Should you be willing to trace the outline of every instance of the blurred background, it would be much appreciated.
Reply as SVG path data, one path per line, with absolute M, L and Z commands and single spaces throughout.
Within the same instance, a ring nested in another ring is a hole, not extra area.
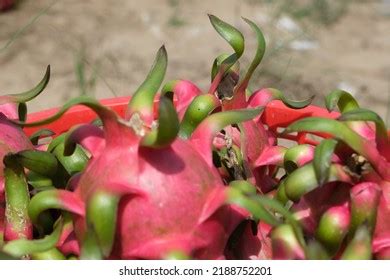
M 315 103 L 323 105 L 323 96 L 335 88 L 342 88 L 352 93 L 362 105 L 375 110 L 390 123 L 390 0 L 240 0 L 189 1 L 181 0 L 144 0 L 140 1 L 124 0 L 107 1 L 103 0 L 19 0 L 12 9 L 0 12 L 0 94 L 6 94 L 19 92 L 30 88 L 41 79 L 47 64 L 52 65 L 52 77 L 47 89 L 29 105 L 30 111 L 36 111 L 60 105 L 71 97 L 86 94 L 100 98 L 129 95 L 135 90 L 145 77 L 153 61 L 155 53 L 163 43 L 167 47 L 169 63 L 166 81 L 179 78 L 191 80 L 203 90 L 207 90 L 210 80 L 210 68 L 215 57 L 222 52 L 231 52 L 230 48 L 215 32 L 209 22 L 207 13 L 211 13 L 241 29 L 246 38 L 246 50 L 240 68 L 245 69 L 255 51 L 255 38 L 249 27 L 241 20 L 241 16 L 251 19 L 261 27 L 267 39 L 266 56 L 252 80 L 251 88 L 274 87 L 282 90 L 291 98 L 301 98 L 316 94 Z M 12 0 L 0 0 L 4 6 Z

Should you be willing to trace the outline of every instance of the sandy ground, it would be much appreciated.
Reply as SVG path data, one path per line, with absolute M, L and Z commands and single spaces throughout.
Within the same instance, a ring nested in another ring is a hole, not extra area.
M 266 35 L 268 47 L 265 59 L 252 82 L 252 88 L 273 87 L 282 89 L 292 98 L 317 94 L 316 103 L 322 103 L 322 95 L 339 86 L 350 89 L 363 105 L 376 110 L 384 117 L 389 109 L 388 102 L 390 91 L 390 20 L 380 1 L 350 1 L 346 14 L 329 26 L 292 20 L 288 16 L 274 17 L 275 5 L 267 4 L 260 0 L 236 1 L 231 0 L 203 1 L 198 0 L 190 1 L 171 0 L 167 1 L 83 0 L 59 0 L 4 50 L 4 47 L 13 35 L 53 1 L 42 0 L 25 1 L 16 10 L 0 15 L 0 94 L 18 92 L 27 89 L 39 81 L 47 64 L 52 65 L 52 79 L 46 91 L 38 98 L 30 103 L 30 110 L 35 111 L 59 105 L 73 96 L 81 94 L 75 72 L 75 62 L 79 56 L 85 61 L 86 74 L 97 73 L 96 87 L 88 93 L 99 98 L 127 95 L 132 93 L 142 81 L 153 61 L 155 52 L 164 43 L 169 53 L 169 67 L 166 80 L 181 78 L 192 80 L 204 90 L 208 88 L 210 67 L 215 56 L 222 52 L 230 52 L 229 46 L 220 38 L 210 25 L 206 13 L 212 13 L 242 29 L 247 39 L 247 49 L 242 65 L 244 69 L 254 50 L 254 36 L 239 16 L 246 16 L 260 25 Z M 307 50 L 293 50 L 302 43 L 312 43 Z

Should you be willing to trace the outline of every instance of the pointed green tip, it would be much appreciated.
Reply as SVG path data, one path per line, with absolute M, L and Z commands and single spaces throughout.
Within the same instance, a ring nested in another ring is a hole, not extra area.
M 284 98 L 283 97 L 282 102 L 287 106 L 294 109 L 301 109 L 306 107 L 312 103 L 312 102 L 315 97 L 314 95 L 311 96 L 307 98 L 308 99 L 293 101 L 295 100 L 291 100 Z
M 29 101 L 38 95 L 44 90 L 48 83 L 50 79 L 50 65 L 48 65 L 44 76 L 40 82 L 33 88 L 30 90 L 17 94 L 13 94 L 0 96 L 0 104 L 13 103 L 23 103 Z
M 47 80 L 47 83 L 50 78 L 51 70 L 51 65 L 49 65 L 51 64 L 47 65 L 45 76 L 46 77 L 45 80 Z
M 144 137 L 141 144 L 148 147 L 159 148 L 165 147 L 172 143 L 176 138 L 179 131 L 179 119 L 175 109 L 171 100 L 166 97 L 162 97 L 160 100 L 159 112 L 158 127 L 154 129 L 148 134 Z
M 153 119 L 153 110 L 154 98 L 164 79 L 167 67 L 168 61 L 168 57 L 166 49 L 164 45 L 160 47 L 157 53 L 152 67 L 143 83 L 139 87 L 135 92 L 128 105 L 128 107 L 126 115 L 128 119 L 133 113 L 138 112 L 143 116 L 144 120 L 150 124 Z
M 213 26 L 217 25 L 220 21 L 221 23 L 221 20 L 216 16 L 212 14 L 207 14 L 208 17 L 210 21 Z
M 287 99 L 283 94 L 280 98 L 281 101 L 288 107 L 295 109 L 301 109 L 306 107 L 311 104 L 315 96 L 313 95 L 305 99 L 301 100 L 293 100 Z
M 273 88 L 267 88 L 272 94 L 273 99 L 279 100 L 283 102 L 283 104 L 290 108 L 297 109 L 301 109 L 306 107 L 311 104 L 311 103 L 315 97 L 314 95 L 302 100 L 293 100 L 286 98 L 283 92 L 277 89 Z
M 47 64 L 46 71 L 42 80 L 41 81 L 38 85 L 40 85 L 41 89 L 41 91 L 46 87 L 50 79 L 51 75 L 51 68 L 50 63 L 48 66 Z
M 244 17 L 241 18 L 255 31 L 257 38 L 258 45 L 258 49 L 260 49 L 261 53 L 261 57 L 264 55 L 266 43 L 265 40 L 263 33 L 256 23 Z
M 161 57 L 165 60 L 167 60 L 167 51 L 165 45 L 163 44 L 158 51 L 157 56 L 157 60 Z
M 18 101 L 21 102 L 26 102 L 32 99 L 41 93 L 46 87 L 49 82 L 51 74 L 51 67 L 49 64 L 46 69 L 45 75 L 35 88 L 30 91 L 26 92 L 25 91 L 26 99 Z M 30 94 L 27 94 L 28 93 Z
M 235 95 L 239 92 L 245 93 L 245 89 L 246 89 L 251 78 L 254 72 L 263 59 L 266 49 L 266 44 L 264 36 L 260 28 L 252 21 L 248 19 L 244 18 L 243 19 L 252 29 L 255 33 L 257 42 L 257 49 L 254 57 L 244 77 L 237 87 L 235 93 Z
M 54 136 L 55 134 L 55 132 L 49 129 L 40 129 L 32 134 L 29 138 L 33 145 L 37 145 L 39 141 L 40 138 L 44 138 Z
M 231 25 L 223 21 L 214 15 L 208 14 L 209 19 L 214 29 L 218 32 L 221 37 L 229 43 L 234 50 L 238 59 L 242 54 L 244 50 L 244 38 L 241 32 L 237 29 Z
M 359 108 L 359 104 L 358 103 L 355 99 L 352 94 L 343 90 L 338 89 L 333 91 L 325 97 L 325 104 L 328 111 L 333 111 L 336 107 L 337 106 L 339 108 L 340 112 L 344 113 L 350 110 Z

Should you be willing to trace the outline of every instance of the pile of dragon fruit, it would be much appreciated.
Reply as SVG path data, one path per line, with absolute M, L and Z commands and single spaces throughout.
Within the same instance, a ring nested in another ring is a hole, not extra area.
M 0 259 L 390 259 L 390 145 L 386 125 L 377 113 L 360 107 L 351 94 L 337 89 L 326 96 L 325 103 L 328 111 L 336 111 L 326 116 L 306 116 L 287 124 L 282 132 L 263 123 L 262 115 L 271 102 L 282 102 L 287 110 L 306 110 L 313 98 L 297 101 L 289 100 L 278 89 L 268 88 L 252 91 L 248 87 L 251 77 L 265 54 L 265 40 L 261 31 L 253 21 L 243 19 L 254 32 L 257 46 L 253 61 L 241 72 L 239 62 L 245 47 L 243 34 L 234 27 L 210 14 L 211 25 L 233 50 L 231 54 L 219 54 L 212 65 L 209 90 L 202 90 L 188 80 L 175 80 L 163 83 L 167 65 L 167 53 L 163 45 L 158 51 L 154 63 L 146 78 L 132 96 L 123 116 L 91 97 L 81 96 L 68 102 L 50 117 L 34 122 L 26 122 L 26 103 L 42 92 L 49 80 L 50 67 L 40 83 L 29 92 L 0 96 Z M 60 135 L 48 129 L 38 129 L 31 135 L 25 134 L 26 128 L 52 124 L 70 109 L 82 105 L 96 113 L 96 120 L 89 123 L 79 123 Z M 307 141 L 286 142 L 281 139 L 303 139 L 299 135 L 305 135 Z

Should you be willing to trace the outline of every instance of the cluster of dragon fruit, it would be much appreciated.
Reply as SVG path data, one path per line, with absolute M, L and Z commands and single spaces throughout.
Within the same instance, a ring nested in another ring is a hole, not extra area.
M 163 84 L 167 65 L 167 53 L 163 45 L 158 51 L 154 63 L 144 81 L 131 97 L 123 116 L 91 97 L 81 96 L 68 102 L 50 117 L 34 122 L 26 121 L 26 103 L 42 92 L 49 80 L 50 67 L 40 83 L 28 92 L 0 96 L 0 259 L 278 259 L 390 259 L 390 144 L 386 127 L 379 115 L 372 111 L 361 108 L 351 94 L 341 90 L 332 91 L 325 99 L 327 111 L 335 111 L 327 116 L 306 116 L 287 124 L 283 132 L 264 124 L 262 115 L 271 102 L 281 102 L 289 110 L 299 110 L 310 105 L 312 98 L 298 101 L 289 100 L 278 90 L 270 87 L 252 91 L 247 87 L 265 52 L 265 40 L 261 31 L 253 21 L 243 19 L 254 32 L 257 44 L 255 55 L 249 66 L 241 74 L 239 61 L 244 51 L 244 37 L 238 29 L 210 14 L 211 24 L 217 32 L 233 49 L 232 53 L 218 55 L 212 66 L 210 88 L 204 91 L 188 80 L 173 80 Z M 70 108 L 82 105 L 96 113 L 97 119 L 89 123 L 79 123 L 59 135 L 48 129 L 37 129 L 33 135 L 25 134 L 25 128 L 49 124 L 61 118 Z M 312 141 L 284 142 L 280 139 L 291 139 L 295 134 L 313 135 Z

